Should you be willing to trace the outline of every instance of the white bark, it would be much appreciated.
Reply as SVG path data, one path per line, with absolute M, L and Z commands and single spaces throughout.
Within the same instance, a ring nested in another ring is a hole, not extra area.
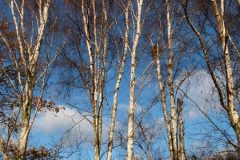
M 212 4 L 213 6 L 214 12 L 217 22 L 217 26 L 221 43 L 222 48 L 224 56 L 225 69 L 226 77 L 226 82 L 227 88 L 226 86 L 227 98 L 227 108 L 229 119 L 234 130 L 236 135 L 237 140 L 239 140 L 240 134 L 240 124 L 239 115 L 237 111 L 236 107 L 234 103 L 234 87 L 233 72 L 231 64 L 231 60 L 230 53 L 227 41 L 228 41 L 225 25 L 224 18 L 225 14 L 224 7 L 224 0 L 221 0 L 220 9 L 219 8 L 217 3 L 216 0 L 212 0 Z M 240 146 L 238 146 L 238 151 L 240 155 Z
M 88 91 L 90 97 L 92 108 L 93 117 L 94 137 L 94 153 L 95 151 L 94 158 L 95 160 L 99 160 L 100 158 L 101 147 L 102 133 L 102 117 L 104 93 L 105 81 L 106 58 L 107 56 L 107 18 L 106 5 L 104 0 L 102 0 L 102 8 L 103 22 L 99 25 L 103 25 L 100 31 L 97 30 L 97 21 L 96 4 L 95 0 L 91 0 L 92 10 L 85 8 L 86 2 L 83 0 L 81 6 L 83 20 L 84 32 L 86 39 L 86 44 L 88 52 L 89 58 L 90 68 L 91 82 L 92 84 Z M 86 14 L 85 10 L 92 11 L 93 17 L 90 17 L 90 13 Z M 90 23 L 89 19 L 92 18 L 93 24 L 88 24 Z M 87 27 L 90 25 L 92 25 L 92 28 Z M 89 36 L 92 32 L 92 37 Z
M 142 6 L 143 0 L 137 0 L 137 12 L 136 21 L 135 36 L 133 42 L 133 46 L 131 52 L 131 63 L 130 82 L 130 102 L 129 106 L 128 125 L 128 129 L 127 152 L 127 160 L 131 160 L 134 159 L 133 147 L 134 135 L 134 120 L 135 104 L 134 100 L 135 86 L 135 78 L 136 60 L 136 54 L 137 46 L 138 44 L 141 31 L 141 22 Z
M 185 144 L 184 135 L 185 134 L 184 131 L 184 123 L 182 118 L 183 102 L 182 98 L 178 98 L 178 107 L 177 105 L 178 109 L 178 122 L 179 126 L 178 124 L 179 128 L 179 159 L 182 160 L 186 160 Z
M 34 87 L 35 87 L 35 78 L 37 66 L 38 59 L 40 52 L 41 41 L 42 41 L 45 28 L 48 16 L 48 11 L 51 0 L 47 0 L 45 1 L 39 0 L 39 23 L 37 23 L 37 27 L 38 31 L 37 33 L 31 33 L 37 35 L 36 41 L 34 45 L 29 46 L 28 42 L 25 39 L 25 34 L 24 9 L 25 5 L 24 0 L 19 4 L 14 0 L 8 1 L 15 28 L 18 45 L 19 52 L 21 61 L 24 68 L 24 76 L 19 69 L 18 72 L 18 79 L 22 94 L 21 97 L 20 104 L 22 104 L 22 115 L 20 131 L 20 135 L 18 141 L 18 151 L 19 149 L 18 159 L 21 160 L 25 159 L 25 155 L 27 147 L 27 143 L 29 134 L 31 128 L 30 121 L 32 103 Z M 21 79 L 22 75 L 27 78 L 24 86 Z M 19 63 L 15 59 L 15 64 L 16 68 L 19 68 Z M 31 52 L 30 48 L 33 48 L 33 51 Z M 24 49 L 27 45 L 26 52 Z M 26 58 L 28 58 L 29 62 L 26 61 Z
M 173 146 L 172 142 L 171 127 L 168 113 L 166 101 L 166 97 L 164 89 L 164 86 L 162 78 L 161 69 L 160 58 L 159 60 L 160 56 L 159 49 L 157 46 L 157 56 L 155 60 L 156 61 L 157 69 L 157 76 L 160 90 L 161 102 L 164 115 L 164 119 L 166 127 L 168 140 L 168 144 L 170 156 L 170 158 L 168 159 L 172 160 L 174 159 L 173 154 Z
M 220 11 L 216 0 L 211 0 L 213 8 L 217 23 L 217 27 L 220 39 L 222 49 L 224 57 L 225 68 L 226 78 L 226 86 L 227 100 L 227 104 L 225 104 L 222 90 L 210 66 L 209 57 L 208 59 L 207 49 L 201 36 L 200 33 L 189 19 L 188 15 L 187 14 L 187 6 L 186 4 L 185 12 L 187 20 L 187 21 L 194 32 L 197 36 L 202 48 L 209 72 L 216 88 L 219 96 L 219 100 L 221 105 L 225 110 L 228 114 L 228 117 L 233 128 L 238 142 L 238 153 L 240 153 L 240 143 L 239 139 L 240 135 L 240 128 L 239 115 L 237 111 L 236 112 L 236 107 L 234 103 L 234 88 L 233 73 L 231 63 L 231 59 L 227 42 L 228 38 L 226 37 L 228 37 L 224 22 L 224 0 L 220 0 Z
M 91 77 L 92 85 L 90 93 L 91 100 L 93 111 L 94 118 L 93 122 L 94 132 L 94 152 L 95 150 L 94 158 L 95 160 L 100 159 L 100 155 L 99 140 L 99 132 L 98 122 L 97 105 L 97 84 L 96 80 L 95 67 L 94 56 L 92 50 L 90 35 L 88 27 L 88 22 L 89 24 L 88 18 L 85 12 L 85 6 L 84 8 L 85 2 L 84 0 L 83 0 L 81 5 L 83 21 L 85 37 L 86 37 L 86 42 L 89 58 L 90 67 L 90 71 Z M 93 8 L 95 8 L 95 4 L 96 3 L 91 4 L 94 6 Z M 95 32 L 95 37 L 96 35 L 96 30 Z M 93 23 L 96 24 L 96 23 L 97 22 Z M 94 0 L 93 2 L 95 2 Z M 94 13 L 95 15 L 95 12 Z
M 173 79 L 173 58 L 172 41 L 172 36 L 171 38 L 172 32 L 172 24 L 170 12 L 170 0 L 166 0 L 166 4 L 167 20 L 167 28 L 168 46 L 168 53 L 169 57 L 168 66 L 168 83 L 170 94 L 171 115 L 172 132 L 172 136 L 173 148 L 174 159 L 178 159 L 178 147 L 177 140 L 178 142 L 177 135 L 177 121 L 176 116 L 177 118 L 176 111 L 174 97 Z
M 200 33 L 194 25 L 192 21 L 189 19 L 188 14 L 187 8 L 188 4 L 187 2 L 186 5 L 184 9 L 186 17 L 187 22 L 190 26 L 193 31 L 197 37 L 202 49 L 203 55 L 204 53 L 204 58 L 207 65 L 208 70 L 211 76 L 211 78 L 213 82 L 215 87 L 216 87 L 219 98 L 219 101 L 222 107 L 227 111 L 227 109 L 224 103 L 224 98 L 223 93 L 220 86 L 219 82 L 218 82 L 216 77 L 211 67 L 207 51 L 207 48 L 204 42 L 203 38 L 202 38 Z
M 118 102 L 118 96 L 120 85 L 122 78 L 123 73 L 125 64 L 126 62 L 126 57 L 128 45 L 128 34 L 129 26 L 128 22 L 129 6 L 129 1 L 125 9 L 125 25 L 124 42 L 124 46 L 122 58 L 120 67 L 118 72 L 117 79 L 115 87 L 114 95 L 113 100 L 113 104 L 111 114 L 111 122 L 109 131 L 108 146 L 108 152 L 107 159 L 109 160 L 113 159 L 112 158 L 113 142 L 115 126 L 116 117 L 116 113 Z

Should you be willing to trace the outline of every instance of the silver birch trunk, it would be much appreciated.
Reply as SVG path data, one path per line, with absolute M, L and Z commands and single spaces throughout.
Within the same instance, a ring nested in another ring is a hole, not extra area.
M 116 117 L 116 113 L 118 102 L 118 96 L 120 85 L 122 79 L 123 71 L 124 73 L 124 68 L 126 61 L 126 57 L 128 45 L 128 36 L 129 24 L 128 19 L 129 1 L 125 10 L 125 25 L 124 42 L 124 46 L 122 58 L 120 67 L 118 72 L 117 79 L 115 87 L 114 95 L 113 100 L 113 104 L 111 114 L 111 120 L 109 132 L 108 145 L 108 149 L 107 160 L 111 160 L 112 158 L 113 143 L 114 135 L 115 125 Z
M 90 67 L 90 72 L 92 85 L 89 91 L 90 100 L 91 100 L 93 118 L 94 138 L 94 160 L 100 160 L 101 154 L 100 156 L 101 151 L 102 131 L 102 117 L 104 93 L 105 81 L 106 58 L 107 56 L 107 18 L 106 5 L 104 0 L 102 0 L 102 8 L 103 21 L 101 25 L 102 28 L 99 32 L 97 29 L 97 21 L 96 4 L 95 0 L 91 0 L 92 10 L 90 10 L 88 6 L 86 9 L 86 2 L 83 0 L 81 6 L 83 20 L 83 24 L 87 50 L 88 52 Z M 89 19 L 93 18 L 93 24 L 90 23 Z M 92 25 L 92 30 L 87 26 Z M 91 30 L 93 35 L 94 36 L 90 37 Z M 90 12 L 92 12 L 92 17 L 90 16 Z M 89 11 L 86 14 L 85 10 Z
M 157 69 L 157 76 L 160 90 L 161 102 L 164 115 L 164 119 L 166 127 L 168 140 L 168 145 L 170 156 L 170 158 L 168 159 L 172 160 L 174 159 L 173 152 L 173 147 L 171 131 L 171 127 L 169 118 L 168 113 L 166 101 L 166 97 L 164 89 L 164 86 L 162 78 L 161 70 L 161 66 L 159 57 L 160 55 L 159 50 L 158 48 L 157 55 L 157 59 L 154 61 L 156 61 Z
M 171 114 L 172 134 L 173 148 L 174 159 L 178 159 L 178 149 L 177 140 L 178 142 L 177 135 L 177 118 L 174 99 L 174 95 L 173 80 L 173 59 L 172 42 L 172 36 L 171 38 L 172 32 L 172 24 L 170 12 L 170 0 L 166 0 L 167 23 L 167 27 L 168 47 L 169 60 L 168 63 L 168 83 L 170 95 Z
M 42 0 L 38 0 L 38 9 L 39 17 L 36 17 L 37 25 L 37 33 L 31 33 L 37 35 L 35 43 L 31 43 L 29 46 L 26 42 L 24 14 L 25 1 L 24 0 L 19 4 L 14 0 L 8 2 L 11 13 L 13 20 L 17 38 L 19 52 L 21 61 L 24 69 L 24 73 L 18 70 L 18 82 L 20 86 L 21 92 L 21 96 L 22 112 L 22 116 L 20 130 L 20 135 L 18 139 L 18 160 L 24 160 L 26 152 L 29 133 L 31 128 L 30 121 L 33 93 L 35 85 L 37 64 L 38 63 L 38 59 L 40 52 L 41 42 L 43 38 L 44 30 L 45 29 L 48 17 L 48 11 L 51 0 L 47 0 L 43 2 Z M 21 79 L 23 73 L 27 81 L 23 84 Z M 15 61 L 15 66 L 19 69 L 19 62 Z M 25 52 L 24 50 L 24 46 L 28 46 Z M 28 56 L 29 61 L 28 63 L 25 56 Z M 33 49 L 31 52 L 31 48 Z
M 138 44 L 141 31 L 141 22 L 142 6 L 143 0 L 138 0 L 137 3 L 137 9 L 135 35 L 133 42 L 133 46 L 131 51 L 131 63 L 130 82 L 130 102 L 129 106 L 128 125 L 128 132 L 127 137 L 128 135 L 127 144 L 127 160 L 133 160 L 134 158 L 133 148 L 134 146 L 133 142 L 134 140 L 134 121 L 135 103 L 134 99 L 135 87 L 135 78 L 136 60 L 136 54 L 137 46 Z
M 184 131 L 184 123 L 182 117 L 183 103 L 182 98 L 178 98 L 177 105 L 178 103 L 178 122 L 179 126 L 178 124 L 179 128 L 179 159 L 182 160 L 186 160 L 185 144 L 184 135 L 185 134 Z
M 221 0 L 220 6 L 220 10 L 216 1 L 217 0 L 212 0 L 212 4 L 213 6 L 214 12 L 217 22 L 217 26 L 221 43 L 222 51 L 223 49 L 225 68 L 226 77 L 227 97 L 227 106 L 228 116 L 231 124 L 235 132 L 236 137 L 238 142 L 238 153 L 240 156 L 239 136 L 240 138 L 240 124 L 239 115 L 237 111 L 236 107 L 234 103 L 234 87 L 233 72 L 231 64 L 231 60 L 230 53 L 227 41 L 228 41 L 225 25 L 224 18 L 225 15 L 223 14 L 225 13 L 224 8 L 224 0 Z

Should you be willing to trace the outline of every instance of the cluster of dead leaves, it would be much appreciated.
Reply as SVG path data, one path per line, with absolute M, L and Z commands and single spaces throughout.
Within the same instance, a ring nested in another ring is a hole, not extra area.
M 1 150 L 4 154 L 4 160 L 8 160 L 17 159 L 19 155 L 19 152 L 18 148 L 16 144 L 10 141 L 6 142 L 4 140 L 0 139 L 0 148 Z M 42 146 L 38 148 L 38 149 L 34 147 L 28 149 L 26 153 L 27 160 L 28 159 L 42 159 L 40 160 L 47 159 L 51 156 L 50 150 L 46 149 L 46 148 Z

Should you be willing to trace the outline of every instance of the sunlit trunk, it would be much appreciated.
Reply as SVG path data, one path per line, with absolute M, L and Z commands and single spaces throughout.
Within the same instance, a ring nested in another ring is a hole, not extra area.
M 137 14 L 136 21 L 135 36 L 133 42 L 133 46 L 131 52 L 131 63 L 130 82 L 130 87 L 129 85 L 130 91 L 130 101 L 129 106 L 128 125 L 128 132 L 127 137 L 128 135 L 127 146 L 127 160 L 132 160 L 134 157 L 133 149 L 134 147 L 133 140 L 134 142 L 134 131 L 135 133 L 134 126 L 134 121 L 135 103 L 134 99 L 135 87 L 135 78 L 136 60 L 136 56 L 137 46 L 138 44 L 141 31 L 141 22 L 142 6 L 143 0 L 138 0 L 137 3 Z
M 182 117 L 183 103 L 182 98 L 178 98 L 177 105 L 178 103 L 178 122 L 179 126 L 178 124 L 179 128 L 179 159 L 182 160 L 186 160 L 185 144 L 184 137 L 184 123 Z
M 230 54 L 228 43 L 228 37 L 227 32 L 225 26 L 224 18 L 225 14 L 224 8 L 225 8 L 224 4 L 224 0 L 221 0 L 220 6 L 220 10 L 216 1 L 216 0 L 212 0 L 213 7 L 215 16 L 217 21 L 217 26 L 221 43 L 222 50 L 224 55 L 225 70 L 226 76 L 226 80 L 227 106 L 228 116 L 231 124 L 235 132 L 238 141 L 238 137 L 240 137 L 240 124 L 239 115 L 237 111 L 236 107 L 234 103 L 234 87 L 233 72 Z
M 125 15 L 125 25 L 124 42 L 124 48 L 121 63 L 120 67 L 118 72 L 117 79 L 115 87 L 114 95 L 113 99 L 113 103 L 111 115 L 111 122 L 109 131 L 108 146 L 108 152 L 107 159 L 110 160 L 112 159 L 113 141 L 114 137 L 115 124 L 116 118 L 116 113 L 118 102 L 118 96 L 120 85 L 122 78 L 123 73 L 125 64 L 126 62 L 126 58 L 128 43 L 128 30 L 129 26 L 128 21 L 128 11 L 129 3 L 128 3 L 124 13 Z
M 178 147 L 177 140 L 178 142 L 177 135 L 177 121 L 176 116 L 177 118 L 176 112 L 174 99 L 174 95 L 173 78 L 173 59 L 172 42 L 172 28 L 170 4 L 170 0 L 166 0 L 167 24 L 167 28 L 168 46 L 168 53 L 169 57 L 168 66 L 168 83 L 170 95 L 171 114 L 172 134 L 173 149 L 174 159 L 178 159 Z
M 96 124 L 98 120 L 96 119 L 95 118 L 96 123 L 95 121 L 94 128 L 95 128 L 94 131 L 94 159 L 96 160 L 100 160 L 100 148 L 101 150 L 100 145 L 100 141 L 99 132 L 100 134 L 98 124 Z
M 9 6 L 11 11 L 11 15 L 13 19 L 13 23 L 15 28 L 16 36 L 18 44 L 17 48 L 19 49 L 19 56 L 21 60 L 20 64 L 15 59 L 15 65 L 17 69 L 19 69 L 19 64 L 22 65 L 24 69 L 23 73 L 19 70 L 18 71 L 18 82 L 20 86 L 21 93 L 22 99 L 21 97 L 22 111 L 22 116 L 20 130 L 20 135 L 18 139 L 18 148 L 19 152 L 18 155 L 18 159 L 21 160 L 25 159 L 26 152 L 29 133 L 31 128 L 30 121 L 32 102 L 33 96 L 33 92 L 35 85 L 35 79 L 38 61 L 38 56 L 39 58 L 41 44 L 48 17 L 48 11 L 50 4 L 51 0 L 47 0 L 45 1 L 39 0 L 38 5 L 38 10 L 39 16 L 34 20 L 38 21 L 37 26 L 37 33 L 31 33 L 36 35 L 36 40 L 34 44 L 29 44 L 26 42 L 24 14 L 25 10 L 25 2 L 24 0 L 19 4 L 14 0 L 9 1 Z M 26 79 L 25 85 L 23 84 L 22 79 L 23 75 Z M 29 57 L 27 57 L 29 61 L 26 60 L 26 54 Z M 16 8 L 18 9 L 16 13 Z
M 172 141 L 171 126 L 171 121 L 170 121 L 167 107 L 165 91 L 164 89 L 164 85 L 161 71 L 160 54 L 160 48 L 157 46 L 153 46 L 152 51 L 152 56 L 156 64 L 157 70 L 157 76 L 159 85 L 160 95 L 160 99 L 164 116 L 164 120 L 166 127 L 168 142 L 168 146 L 170 155 L 169 159 L 172 160 L 174 159 L 173 154 L 173 145 Z
M 20 135 L 18 145 L 19 150 L 18 157 L 19 160 L 24 160 L 25 158 L 25 154 L 27 147 L 28 138 L 29 132 L 29 125 L 28 127 L 29 120 L 28 122 L 27 117 L 24 117 L 22 118 L 26 120 L 22 120 L 21 132 Z
M 168 140 L 168 145 L 170 156 L 170 160 L 171 160 L 175 159 L 173 157 L 173 147 L 172 140 L 171 129 L 170 122 L 168 114 L 167 106 L 166 101 L 166 97 L 164 89 L 164 86 L 161 73 L 161 68 L 159 56 L 158 56 L 157 57 L 156 61 L 157 67 L 157 76 L 160 90 L 161 102 L 164 115 L 164 119 L 166 127 Z M 159 51 L 158 50 L 158 55 L 159 55 Z
M 92 107 L 92 113 L 94 118 L 93 122 L 94 132 L 94 160 L 100 160 L 101 155 L 102 127 L 102 123 L 103 116 L 102 118 L 103 106 L 104 95 L 105 81 L 106 64 L 107 50 L 107 45 L 108 41 L 107 36 L 107 32 L 108 28 L 107 23 L 107 18 L 106 5 L 104 0 L 101 1 L 101 10 L 98 10 L 98 5 L 95 0 L 91 0 L 91 4 L 83 0 L 81 3 L 81 9 L 82 13 L 83 25 L 85 37 L 86 46 L 88 53 L 90 73 L 91 78 L 90 80 L 91 84 L 88 90 Z M 102 22 L 99 24 L 97 19 L 97 15 L 98 11 L 101 11 L 102 18 Z M 101 30 L 98 30 L 98 25 L 101 25 Z

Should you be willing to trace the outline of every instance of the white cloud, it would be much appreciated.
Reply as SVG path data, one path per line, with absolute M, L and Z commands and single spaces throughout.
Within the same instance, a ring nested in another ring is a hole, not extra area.
M 219 104 L 218 101 L 212 101 L 211 100 L 218 98 L 216 92 L 213 92 L 214 85 L 210 75 L 207 71 L 203 70 L 199 70 L 191 76 L 186 80 L 184 82 L 181 86 L 180 89 L 184 91 L 187 95 L 189 97 L 197 104 L 200 109 L 204 111 L 208 110 L 208 112 L 217 108 L 219 108 Z M 201 117 L 202 115 L 198 109 L 197 109 L 196 105 L 187 98 L 185 98 L 186 105 L 184 105 L 188 108 L 184 110 L 188 112 L 184 114 L 187 118 L 192 119 Z M 176 86 L 186 74 L 183 74 L 180 78 L 175 81 Z M 183 95 L 180 90 L 181 95 Z M 211 101 L 211 105 L 209 102 L 210 101 Z
M 52 134 L 59 133 L 63 133 L 72 128 L 71 132 L 75 132 L 76 130 L 82 134 L 84 136 L 91 137 L 93 134 L 93 128 L 90 122 L 83 117 L 77 110 L 67 107 L 64 108 L 66 109 L 60 109 L 58 113 L 50 112 L 52 111 L 47 111 L 46 113 L 42 113 L 37 117 L 33 126 L 33 131 L 51 135 Z M 89 116 L 86 117 L 92 122 L 92 118 Z M 85 114 L 84 112 L 83 115 Z
M 68 107 L 63 107 L 66 109 L 62 109 L 57 113 L 56 113 L 49 111 L 45 112 L 47 113 L 42 113 L 37 117 L 33 126 L 33 133 L 42 134 L 46 134 L 44 135 L 50 136 L 58 134 L 59 135 L 64 135 L 65 133 L 64 139 L 68 139 L 67 141 L 69 144 L 65 144 L 65 146 L 71 145 L 72 144 L 81 142 L 81 141 L 89 143 L 93 143 L 94 138 L 93 125 L 90 123 L 93 121 L 93 117 L 87 113 L 81 113 L 81 114 L 75 109 Z M 107 119 L 103 118 L 102 135 L 102 140 L 106 142 L 108 135 L 109 124 L 111 122 Z
M 118 110 L 122 111 L 120 112 L 125 112 L 126 116 L 127 114 L 128 116 L 129 106 L 128 104 L 121 103 L 119 104 L 118 105 Z M 141 106 L 141 105 L 137 103 L 135 106 L 135 114 L 136 114 L 140 113 L 144 111 L 144 108 L 147 108 L 145 106 Z
M 198 110 L 194 109 L 191 110 L 185 113 L 185 116 L 189 118 L 189 119 L 193 119 L 198 118 L 202 115 L 201 114 Z

